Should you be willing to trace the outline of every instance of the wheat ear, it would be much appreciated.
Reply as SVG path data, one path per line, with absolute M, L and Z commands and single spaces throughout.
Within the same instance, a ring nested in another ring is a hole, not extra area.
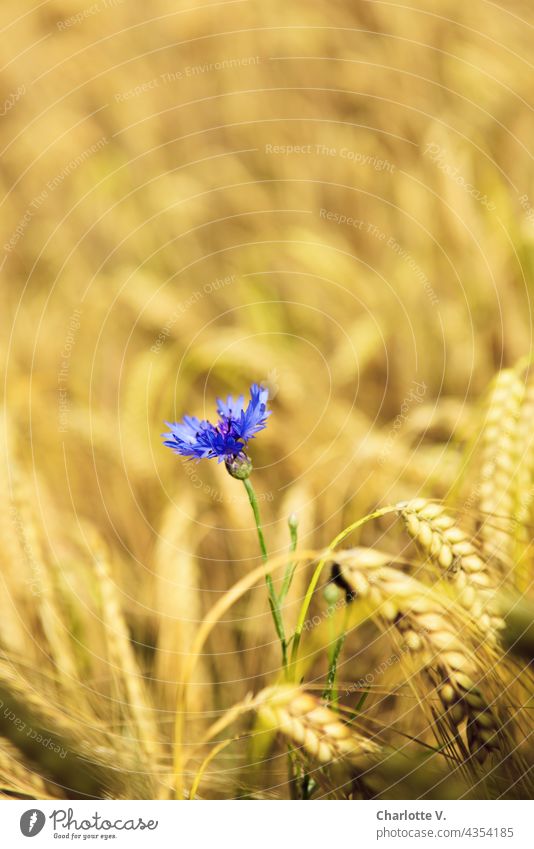
M 12 473 L 14 498 L 13 503 L 18 515 L 25 540 L 25 547 L 31 554 L 33 569 L 38 577 L 38 591 L 35 602 L 50 651 L 53 657 L 58 674 L 58 680 L 65 691 L 72 690 L 78 676 L 78 672 L 69 629 L 61 602 L 61 595 L 58 589 L 61 585 L 62 575 L 55 558 L 49 555 L 46 537 L 33 509 L 34 493 L 28 475 L 24 470 L 13 463 Z
M 334 578 L 350 595 L 364 599 L 372 605 L 372 614 L 382 625 L 395 627 L 404 639 L 404 647 L 408 653 L 421 659 L 425 675 L 436 688 L 451 724 L 457 728 L 463 720 L 467 720 L 466 733 L 470 750 L 481 762 L 488 752 L 500 748 L 499 729 L 497 718 L 488 706 L 475 682 L 480 675 L 472 653 L 466 649 L 465 636 L 460 637 L 461 622 L 420 582 L 387 564 L 391 563 L 391 556 L 373 549 L 358 548 L 339 553 L 333 568 Z
M 517 474 L 515 484 L 515 515 L 515 533 L 517 548 L 514 559 L 516 563 L 520 563 L 524 548 L 528 547 L 531 534 L 530 520 L 532 515 L 532 505 L 534 494 L 534 431 L 533 427 L 534 417 L 534 369 L 530 368 L 526 381 L 525 392 L 517 427 Z
M 495 581 L 487 562 L 479 554 L 476 547 L 466 533 L 440 504 L 421 499 L 400 503 L 398 507 L 399 514 L 403 520 L 407 531 L 431 561 L 443 570 L 448 578 L 452 580 L 459 594 L 458 598 L 463 607 L 469 612 L 478 626 L 489 636 L 493 636 L 495 631 L 504 627 L 504 621 L 499 615 L 492 597 L 492 589 Z
M 127 748 L 110 733 L 103 722 L 94 717 L 84 714 L 70 715 L 63 705 L 54 703 L 48 692 L 38 690 L 15 668 L 0 658 L 0 736 L 7 739 L 19 752 L 28 766 L 33 766 L 44 779 L 54 783 L 59 794 L 74 793 L 96 798 L 102 798 L 113 794 L 113 798 L 146 798 L 151 786 L 139 770 L 139 763 L 131 747 Z M 47 739 L 50 746 L 40 745 L 39 739 Z
M 94 573 L 100 592 L 102 622 L 110 657 L 111 674 L 115 676 L 126 698 L 123 708 L 132 724 L 137 743 L 145 758 L 144 762 L 149 770 L 151 762 L 157 761 L 161 754 L 158 738 L 158 732 L 154 719 L 154 709 L 149 699 L 142 673 L 139 667 L 132 645 L 128 628 L 120 601 L 118 591 L 112 579 L 106 550 L 101 540 L 94 534 L 93 539 Z
M 358 733 L 348 725 L 340 720 L 339 715 L 329 708 L 316 697 L 295 687 L 281 686 L 262 691 L 258 697 L 258 715 L 261 721 L 271 728 L 276 729 L 314 759 L 324 765 L 341 760 L 354 765 L 360 764 L 362 757 L 377 754 L 381 749 L 376 743 Z
M 513 537 L 511 532 L 515 511 L 515 481 L 518 465 L 518 428 L 524 393 L 524 383 L 514 369 L 505 369 L 497 374 L 490 392 L 486 420 L 482 435 L 482 449 L 480 479 L 477 489 L 478 497 L 478 506 L 484 515 L 480 533 L 484 552 L 508 563 L 513 555 Z

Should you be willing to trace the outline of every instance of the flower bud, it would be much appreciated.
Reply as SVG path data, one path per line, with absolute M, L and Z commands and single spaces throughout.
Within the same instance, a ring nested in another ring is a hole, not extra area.
M 293 512 L 289 515 L 288 520 L 288 525 L 291 530 L 297 530 L 298 526 L 298 516 L 296 512 Z
M 245 480 L 250 476 L 253 466 L 249 458 L 244 454 L 242 455 L 238 455 L 225 461 L 225 465 L 228 472 L 234 478 L 241 480 Z

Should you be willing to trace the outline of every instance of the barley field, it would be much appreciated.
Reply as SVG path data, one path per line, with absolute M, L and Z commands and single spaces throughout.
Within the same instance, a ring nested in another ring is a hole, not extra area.
M 236 0 L 137 4 L 129 0 L 45 0 L 1 3 L 1 360 L 3 379 L 0 480 L 0 797 L 6 799 L 533 799 L 534 515 L 534 383 L 531 300 L 534 289 L 534 162 L 532 153 L 534 9 L 526 0 L 433 0 L 429 2 Z

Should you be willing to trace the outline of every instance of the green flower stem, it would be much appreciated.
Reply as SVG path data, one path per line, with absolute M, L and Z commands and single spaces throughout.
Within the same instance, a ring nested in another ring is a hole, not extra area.
M 301 606 L 293 639 L 291 656 L 290 669 L 291 677 L 295 680 L 297 667 L 296 667 L 300 642 L 310 604 L 321 575 L 324 568 L 329 559 L 331 554 L 338 544 L 354 531 L 369 521 L 395 511 L 397 508 L 394 506 L 388 506 L 365 516 L 350 525 L 338 534 L 334 539 L 328 548 L 326 554 L 319 562 L 313 574 L 307 589 L 303 602 Z
M 279 602 L 270 573 L 266 572 L 265 576 L 268 592 L 269 603 L 274 624 L 277 635 L 280 641 L 282 652 L 282 662 L 284 669 L 287 667 L 287 643 L 284 626 L 281 614 Z M 265 564 L 268 560 L 268 555 L 261 522 L 261 518 L 257 498 L 252 484 L 249 478 L 245 478 L 243 481 L 252 509 L 254 516 L 262 558 Z
M 267 563 L 268 555 L 265 540 L 262 527 L 261 520 L 257 498 L 252 484 L 249 478 L 245 478 L 243 481 L 253 512 L 255 520 L 259 542 L 263 560 Z

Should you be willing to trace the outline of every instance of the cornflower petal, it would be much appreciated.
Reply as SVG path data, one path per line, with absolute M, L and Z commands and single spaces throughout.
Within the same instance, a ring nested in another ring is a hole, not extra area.
M 217 425 L 193 416 L 185 416 L 182 422 L 166 423 L 171 430 L 163 434 L 165 446 L 169 447 L 177 454 L 197 459 L 216 459 L 230 463 L 238 458 L 246 459 L 245 448 L 249 439 L 266 426 L 266 420 L 270 413 L 266 408 L 268 397 L 268 390 L 254 383 L 250 389 L 250 401 L 244 410 L 244 396 L 236 397 L 228 396 L 226 401 L 217 398 L 217 408 L 219 419 Z

